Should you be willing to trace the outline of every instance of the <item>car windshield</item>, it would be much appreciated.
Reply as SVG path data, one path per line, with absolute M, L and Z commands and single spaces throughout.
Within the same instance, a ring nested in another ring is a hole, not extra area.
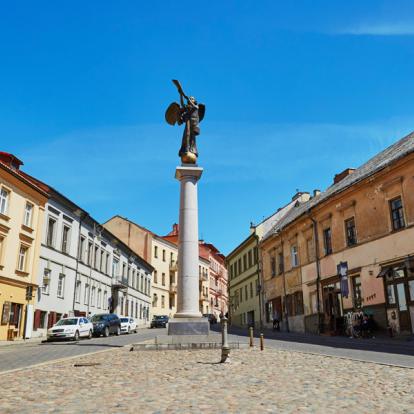
M 92 322 L 96 322 L 103 321 L 105 320 L 107 315 L 94 315 L 91 319 Z
M 166 316 L 163 315 L 159 316 L 154 316 L 153 319 L 156 320 L 160 320 L 165 319 L 168 317 Z
M 120 321 L 123 323 L 128 322 L 128 318 L 120 318 Z
M 67 319 L 62 319 L 57 322 L 55 326 L 70 325 L 77 325 L 78 321 L 78 319 L 76 318 L 69 318 Z

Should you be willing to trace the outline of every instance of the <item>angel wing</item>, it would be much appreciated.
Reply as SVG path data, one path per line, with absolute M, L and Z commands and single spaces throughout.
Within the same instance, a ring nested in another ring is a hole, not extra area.
M 205 105 L 200 103 L 199 105 L 198 103 L 198 109 L 199 121 L 200 123 L 203 119 L 205 114 Z
M 179 121 L 180 107 L 180 105 L 176 102 L 174 102 L 170 104 L 165 113 L 165 118 L 167 123 L 173 126 Z

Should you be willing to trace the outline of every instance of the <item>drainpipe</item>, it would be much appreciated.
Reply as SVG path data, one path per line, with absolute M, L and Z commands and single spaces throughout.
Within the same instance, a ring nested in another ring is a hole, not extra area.
M 255 235 L 257 254 L 257 269 L 259 285 L 259 325 L 261 330 L 263 327 L 262 314 L 263 300 L 262 296 L 263 290 L 263 284 L 262 275 L 259 258 L 259 237 L 256 233 L 256 228 L 254 229 Z
M 318 324 L 318 334 L 322 333 L 322 327 L 320 313 L 321 309 L 320 308 L 320 282 L 321 278 L 320 273 L 320 259 L 318 229 L 317 222 L 311 215 L 310 210 L 308 210 L 307 213 L 309 217 L 313 224 L 314 237 L 315 243 L 315 253 L 316 265 L 317 277 L 316 281 L 317 293 L 317 302 Z
M 287 302 L 286 283 L 285 269 L 284 258 L 284 244 L 283 239 L 281 233 L 279 233 L 281 238 L 281 243 L 283 260 L 282 267 L 283 272 L 282 273 L 283 282 L 284 294 L 284 309 L 286 324 L 286 328 L 287 332 L 290 332 L 287 306 Z
M 86 218 L 88 215 L 88 213 L 84 213 L 80 215 L 79 226 L 78 243 L 76 253 L 76 263 L 75 278 L 75 282 L 73 298 L 73 304 L 72 308 L 74 313 L 75 313 L 76 291 L 77 284 L 78 278 L 78 272 L 80 257 L 78 256 L 82 256 L 82 252 L 79 252 L 81 236 L 81 229 L 82 223 Z

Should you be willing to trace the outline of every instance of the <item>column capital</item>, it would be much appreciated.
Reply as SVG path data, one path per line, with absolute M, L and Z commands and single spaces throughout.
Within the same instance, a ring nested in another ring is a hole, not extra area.
M 203 168 L 197 166 L 192 164 L 184 164 L 180 166 L 177 166 L 176 169 L 175 178 L 180 181 L 185 178 L 192 178 L 197 180 L 197 182 L 200 178 L 202 174 L 203 170 Z

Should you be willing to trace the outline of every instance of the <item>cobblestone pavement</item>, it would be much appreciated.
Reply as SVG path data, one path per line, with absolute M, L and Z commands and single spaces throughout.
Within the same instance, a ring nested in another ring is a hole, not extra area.
M 218 364 L 219 351 L 153 351 L 129 352 L 128 347 L 60 362 L 52 363 L 12 373 L 0 374 L 0 410 L 1 414 L 18 413 L 131 413 L 198 413 L 202 411 L 210 413 L 348 413 L 414 413 L 414 370 L 296 352 L 267 349 L 262 352 L 256 349 L 232 351 L 230 364 Z M 100 365 L 75 367 L 74 363 L 96 363 Z

